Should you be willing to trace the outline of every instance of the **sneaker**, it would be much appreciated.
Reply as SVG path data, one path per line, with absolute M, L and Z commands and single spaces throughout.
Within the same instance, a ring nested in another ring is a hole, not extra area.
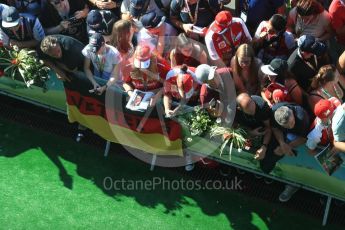
M 194 168 L 194 164 L 188 164 L 185 166 L 185 170 L 188 172 L 192 171 Z
M 287 202 L 298 190 L 300 188 L 290 185 L 286 185 L 284 190 L 280 195 L 279 197 L 279 201 L 283 202 Z
M 194 168 L 194 163 L 193 163 L 191 154 L 187 153 L 185 157 L 186 159 L 186 161 L 185 170 L 188 171 L 188 172 L 193 170 Z
M 78 133 L 76 138 L 76 142 L 79 142 L 83 139 L 84 135 L 83 133 Z

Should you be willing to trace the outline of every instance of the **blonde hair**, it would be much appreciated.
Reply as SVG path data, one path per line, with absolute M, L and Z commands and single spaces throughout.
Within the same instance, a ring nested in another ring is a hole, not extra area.
M 233 71 L 235 73 L 240 77 L 242 72 L 242 68 L 240 67 L 239 60 L 237 59 L 245 57 L 251 58 L 250 68 L 249 70 L 250 80 L 250 84 L 253 85 L 258 85 L 258 68 L 256 64 L 255 55 L 253 48 L 248 44 L 243 44 L 239 46 L 235 54 L 235 65 Z
M 43 53 L 48 54 L 52 47 L 56 46 L 56 45 L 58 42 L 56 37 L 51 36 L 47 36 L 45 37 L 44 37 L 40 45 L 40 49 L 41 49 Z

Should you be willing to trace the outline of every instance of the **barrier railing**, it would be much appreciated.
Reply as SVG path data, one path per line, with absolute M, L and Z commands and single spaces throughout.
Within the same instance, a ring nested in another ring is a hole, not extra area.
M 285 157 L 279 161 L 274 169 L 269 175 L 262 172 L 259 167 L 259 163 L 253 157 L 251 153 L 234 149 L 230 159 L 228 154 L 219 155 L 219 143 L 208 138 L 194 137 L 192 141 L 185 141 L 183 134 L 183 128 L 175 121 L 168 119 L 162 119 L 168 128 L 164 131 L 161 126 L 162 122 L 158 110 L 154 109 L 139 132 L 137 128 L 143 113 L 130 111 L 124 108 L 125 96 L 122 91 L 115 87 L 107 89 L 112 92 L 111 96 L 115 98 L 113 106 L 106 108 L 108 93 L 101 95 L 91 94 L 88 90 L 92 87 L 85 76 L 81 73 L 72 78 L 72 82 L 62 83 L 53 73 L 47 85 L 48 90 L 44 92 L 41 88 L 34 86 L 28 89 L 22 82 L 15 82 L 11 79 L 4 77 L 0 78 L 0 93 L 41 106 L 67 114 L 70 122 L 78 122 L 89 128 L 108 141 L 105 150 L 106 155 L 112 141 L 153 154 L 150 161 L 152 170 L 157 155 L 169 155 L 182 156 L 183 151 L 204 157 L 206 157 L 257 174 L 290 184 L 324 195 L 328 197 L 323 220 L 323 226 L 326 222 L 332 198 L 345 201 L 345 169 L 343 165 L 330 176 L 326 173 L 316 159 L 308 154 L 305 146 L 300 146 L 297 150 L 297 157 Z

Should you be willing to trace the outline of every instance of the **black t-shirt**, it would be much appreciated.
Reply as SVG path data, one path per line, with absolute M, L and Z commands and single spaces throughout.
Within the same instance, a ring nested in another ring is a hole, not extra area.
M 220 9 L 220 5 L 218 0 L 200 0 L 198 13 L 197 18 L 197 22 L 196 20 L 195 26 L 203 27 L 207 27 L 213 22 L 216 15 L 215 15 Z M 174 16 L 180 18 L 183 23 L 193 23 L 189 14 L 188 8 L 185 4 L 186 0 L 173 0 L 171 1 L 170 10 L 170 16 Z M 196 16 L 195 12 L 197 4 L 192 4 L 194 5 L 189 5 L 190 13 L 193 18 Z
M 240 124 L 241 125 L 254 129 L 254 128 L 263 127 L 264 125 L 264 121 L 270 120 L 272 111 L 271 110 L 267 103 L 261 97 L 253 95 L 251 97 L 256 105 L 255 114 L 253 115 L 246 114 L 241 110 L 237 110 L 236 113 L 236 119 L 235 117 L 236 122 Z
M 82 51 L 85 46 L 79 41 L 71 37 L 63 35 L 51 35 L 57 38 L 59 44 L 60 44 L 62 52 L 62 57 L 58 59 L 50 56 L 43 53 L 40 48 L 36 49 L 40 59 L 48 60 L 56 64 L 56 63 L 60 63 L 65 65 L 68 69 L 73 70 L 76 68 L 81 71 L 83 71 L 84 56 L 82 55 Z
M 272 127 L 278 128 L 284 132 L 282 133 L 290 133 L 294 134 L 298 136 L 306 137 L 310 129 L 310 120 L 308 115 L 306 111 L 300 106 L 292 103 L 283 102 L 275 104 L 272 108 L 272 112 L 271 121 Z M 274 114 L 276 110 L 282 106 L 286 106 L 292 110 L 295 118 L 295 124 L 293 128 L 291 129 L 287 129 L 279 125 L 276 121 L 274 117 Z
M 61 21 L 70 19 L 74 17 L 75 12 L 82 10 L 85 8 L 85 2 L 82 0 L 69 0 L 70 10 L 67 18 L 62 18 L 59 14 L 57 10 L 49 3 L 46 4 L 39 18 L 44 29 L 45 28 L 49 28 L 54 27 L 59 25 Z M 71 20 L 71 22 L 72 26 L 71 26 L 66 30 L 62 32 L 61 33 L 61 34 L 71 36 L 75 38 L 84 43 L 88 42 L 87 41 L 87 39 L 86 24 L 85 19 L 80 19 L 78 20 Z
M 311 65 L 312 63 L 313 68 L 306 63 L 298 54 L 298 47 L 290 56 L 288 60 L 288 68 L 290 72 L 294 75 L 299 86 L 306 91 L 310 91 L 309 90 L 311 83 L 312 78 L 318 73 L 319 68 L 323 66 L 323 65 L 330 64 L 323 60 L 317 59 L 316 64 L 315 61 L 314 56 L 310 59 Z

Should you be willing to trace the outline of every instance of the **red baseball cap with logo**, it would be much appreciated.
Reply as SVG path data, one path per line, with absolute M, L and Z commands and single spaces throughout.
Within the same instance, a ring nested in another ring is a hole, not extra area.
M 330 118 L 337 106 L 338 106 L 342 103 L 336 98 L 333 97 L 329 99 L 322 99 L 318 102 L 316 104 L 314 108 L 314 113 L 317 117 L 321 119 Z
M 150 64 L 150 60 L 152 52 L 151 51 L 150 47 L 147 45 L 138 45 L 135 51 L 134 55 L 134 59 L 133 61 L 134 67 L 139 68 L 145 69 L 149 68 Z
M 213 22 L 210 29 L 216 33 L 221 33 L 227 28 L 228 28 L 232 21 L 232 16 L 230 12 L 228 11 L 221 11 L 216 15 L 214 23 Z
M 287 96 L 287 92 L 282 90 L 283 89 L 275 89 L 272 94 L 272 96 L 273 100 L 281 102 L 285 101 L 285 100 Z

